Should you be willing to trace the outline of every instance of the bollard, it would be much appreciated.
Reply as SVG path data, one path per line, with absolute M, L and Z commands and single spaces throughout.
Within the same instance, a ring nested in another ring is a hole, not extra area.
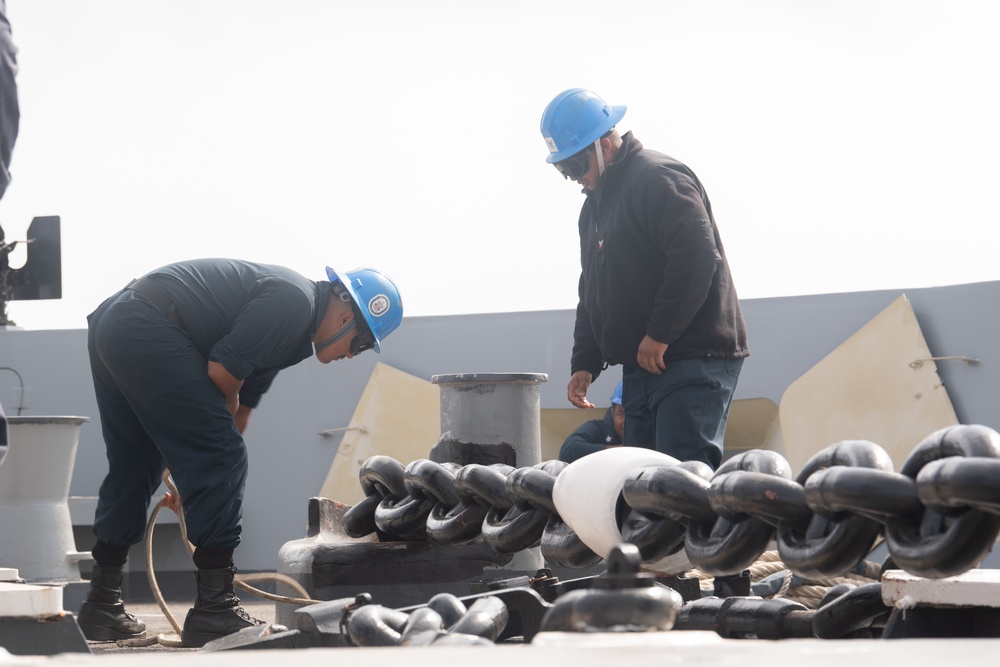
M 432 376 L 431 382 L 440 386 L 441 418 L 441 437 L 431 451 L 430 459 L 439 463 L 452 462 L 461 465 L 502 463 L 516 468 L 531 467 L 541 463 L 540 385 L 549 378 L 546 373 L 458 373 Z M 544 565 L 540 547 L 519 551 L 505 570 L 537 570 Z
M 503 463 L 517 468 L 534 466 L 541 462 L 540 427 L 540 384 L 547 381 L 547 373 L 461 373 L 432 376 L 431 382 L 440 386 L 441 418 L 441 437 L 431 451 L 430 459 L 439 463 L 452 462 L 462 465 Z
M 9 451 L 0 470 L 0 560 L 4 565 L 18 568 L 20 577 L 29 582 L 74 582 L 80 580 L 79 560 L 90 558 L 90 553 L 76 550 L 68 502 L 68 497 L 81 425 L 90 420 L 86 417 L 68 416 L 9 416 Z

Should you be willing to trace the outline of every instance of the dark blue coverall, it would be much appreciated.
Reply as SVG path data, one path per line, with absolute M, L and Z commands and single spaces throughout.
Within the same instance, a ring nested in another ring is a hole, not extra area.
M 183 502 L 189 540 L 197 547 L 234 549 L 240 542 L 243 499 L 248 464 L 246 447 L 221 392 L 207 374 L 208 361 L 216 361 L 243 383 L 240 404 L 254 408 L 278 372 L 312 355 L 312 340 L 325 313 L 331 291 L 329 281 L 312 281 L 287 268 L 230 259 L 199 259 L 167 265 L 143 276 L 164 289 L 171 303 L 167 306 L 127 287 L 102 303 L 88 318 L 88 350 L 110 469 L 100 489 L 93 531 L 100 541 L 120 548 L 139 543 L 143 538 L 151 495 L 158 488 L 165 465 L 170 471 Z
M 623 444 L 614 427 L 613 412 L 614 406 L 610 406 L 602 419 L 589 420 L 580 425 L 571 435 L 567 437 L 560 449 L 559 460 L 568 463 L 572 462 L 584 456 L 604 449 L 609 446 L 619 445 Z

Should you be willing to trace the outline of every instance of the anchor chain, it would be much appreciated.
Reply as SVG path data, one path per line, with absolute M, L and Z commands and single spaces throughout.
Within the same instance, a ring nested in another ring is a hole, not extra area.
M 750 449 L 726 461 L 713 473 L 705 465 L 692 462 L 638 467 L 626 476 L 619 503 L 619 525 L 624 542 L 636 545 L 644 564 L 652 564 L 682 551 L 693 566 L 717 577 L 735 576 L 755 562 L 773 541 L 788 570 L 805 579 L 831 579 L 851 571 L 883 539 L 896 566 L 919 577 L 942 578 L 959 574 L 979 564 L 1000 536 L 1000 434 L 983 425 L 960 425 L 938 430 L 920 441 L 897 473 L 886 451 L 874 442 L 855 440 L 838 441 L 814 455 L 794 479 L 789 463 L 777 452 Z M 568 464 L 550 460 L 531 467 L 441 464 L 422 459 L 405 466 L 388 456 L 374 456 L 364 463 L 359 476 L 366 498 L 344 513 L 345 531 L 354 538 L 376 533 L 381 540 L 428 540 L 441 545 L 458 545 L 480 539 L 499 552 L 511 553 L 540 545 L 544 558 L 552 565 L 581 568 L 595 565 L 601 560 L 560 517 L 551 497 L 556 478 Z
M 461 466 L 419 459 L 406 466 L 388 456 L 373 456 L 363 463 L 359 477 L 366 498 L 345 512 L 343 523 L 348 536 L 359 538 L 376 532 L 381 540 L 427 540 L 446 547 L 466 544 L 480 538 L 499 553 L 513 553 L 540 545 L 543 556 L 552 564 L 580 568 L 595 564 L 602 559 L 586 546 L 558 514 L 552 499 L 555 478 L 568 464 L 558 461 L 546 461 L 533 467 L 517 468 L 503 464 Z
M 746 452 L 726 462 L 708 481 L 677 472 L 642 470 L 643 476 L 670 474 L 676 488 L 652 504 L 648 499 L 636 501 L 626 481 L 624 500 L 638 502 L 635 508 L 650 516 L 687 522 L 685 551 L 692 564 L 715 575 L 731 575 L 758 557 L 772 536 L 776 539 L 781 557 L 791 571 L 805 578 L 830 578 L 843 574 L 861 562 L 883 535 L 896 566 L 920 577 L 939 578 L 960 574 L 979 563 L 996 541 L 1000 523 L 1000 433 L 982 425 L 960 425 L 931 433 L 913 450 L 899 473 L 892 471 L 891 460 L 881 447 L 868 441 L 843 441 L 829 446 L 810 459 L 795 480 L 789 479 L 776 454 L 768 452 L 768 459 L 757 459 L 761 452 Z M 705 498 L 715 515 L 693 520 L 698 512 L 706 513 Z

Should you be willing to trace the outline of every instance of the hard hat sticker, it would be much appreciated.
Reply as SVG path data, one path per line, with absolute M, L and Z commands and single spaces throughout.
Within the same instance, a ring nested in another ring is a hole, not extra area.
M 371 298 L 368 304 L 369 313 L 374 317 L 380 317 L 388 311 L 390 307 L 390 303 L 388 297 L 383 294 L 379 294 Z
M 547 146 L 551 153 L 554 153 L 558 151 L 557 147 L 554 140 L 550 137 L 546 136 L 544 139 Z

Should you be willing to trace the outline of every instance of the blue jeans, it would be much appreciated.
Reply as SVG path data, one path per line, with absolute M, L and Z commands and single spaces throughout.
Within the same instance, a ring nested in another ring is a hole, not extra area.
M 721 462 L 725 429 L 732 400 L 743 364 L 742 359 L 694 358 L 666 362 L 666 367 L 660 375 L 654 375 L 640 368 L 625 367 L 623 371 L 624 444 L 654 449 L 682 461 L 701 461 L 716 469 Z

